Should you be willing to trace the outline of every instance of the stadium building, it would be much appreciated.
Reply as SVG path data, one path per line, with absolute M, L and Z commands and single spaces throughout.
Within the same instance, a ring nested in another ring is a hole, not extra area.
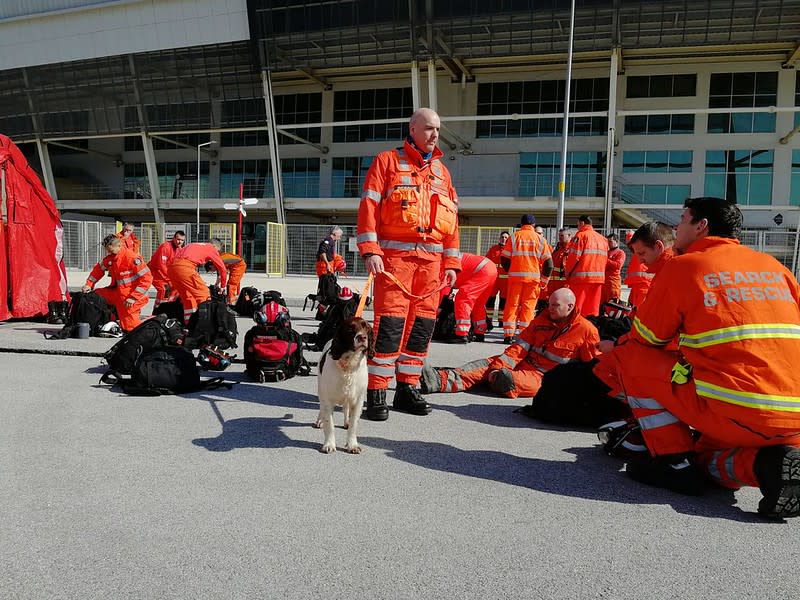
M 243 195 L 260 201 L 247 209 L 247 235 L 258 237 L 268 221 L 313 224 L 354 224 L 363 177 L 375 153 L 400 144 L 413 108 L 430 105 L 442 115 L 441 146 L 460 198 L 463 226 L 511 226 L 523 212 L 534 212 L 542 224 L 555 225 L 570 40 L 570 1 L 548 0 L 5 0 L 0 6 L 0 131 L 19 144 L 64 213 L 159 223 L 236 222 L 236 213 L 222 207 Z M 713 195 L 737 199 L 751 230 L 796 232 L 800 206 L 800 0 L 696 0 L 690 1 L 576 0 L 569 108 L 565 208 L 567 225 L 580 213 L 592 214 L 605 227 L 633 226 L 650 217 L 675 222 L 686 196 Z

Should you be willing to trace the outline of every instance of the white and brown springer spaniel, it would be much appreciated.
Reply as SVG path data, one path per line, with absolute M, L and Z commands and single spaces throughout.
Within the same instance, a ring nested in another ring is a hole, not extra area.
M 340 324 L 334 337 L 325 348 L 319 362 L 318 393 L 320 408 L 315 427 L 323 427 L 324 439 L 321 452 L 328 454 L 336 451 L 333 416 L 334 406 L 342 406 L 344 414 L 344 428 L 348 429 L 345 451 L 356 454 L 361 452 L 357 437 L 357 429 L 367 391 L 368 380 L 367 359 L 374 355 L 374 338 L 372 329 L 369 323 L 360 317 L 354 317 L 344 321 Z

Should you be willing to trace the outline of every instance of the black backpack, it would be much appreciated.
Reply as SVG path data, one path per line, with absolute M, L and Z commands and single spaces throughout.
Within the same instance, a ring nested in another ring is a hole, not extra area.
M 190 349 L 194 349 L 209 345 L 222 349 L 236 348 L 237 330 L 236 314 L 227 305 L 224 299 L 212 299 L 198 305 L 198 310 L 191 315 L 188 325 L 188 332 L 183 345 Z
M 147 396 L 156 396 L 164 394 L 181 394 L 222 387 L 231 388 L 230 384 L 225 384 L 221 377 L 201 382 L 199 369 L 194 356 L 190 351 L 182 347 L 164 347 L 140 355 L 133 366 L 130 379 L 125 379 L 112 371 L 103 375 L 101 382 L 113 385 L 119 383 L 125 393 L 132 395 Z
M 522 412 L 528 416 L 549 423 L 567 426 L 588 427 L 596 428 L 603 424 L 623 418 L 630 413 L 628 407 L 621 401 L 607 395 L 609 389 L 592 371 L 598 360 L 587 362 L 577 362 L 558 365 L 543 375 L 541 387 L 532 400 L 531 404 L 523 408 Z
M 161 302 L 153 311 L 152 315 L 164 315 L 168 318 L 176 319 L 182 323 L 183 321 L 183 313 L 184 309 L 181 300 L 171 301 Z
M 169 319 L 163 314 L 146 320 L 123 337 L 103 355 L 111 370 L 121 374 L 127 375 L 132 373 L 137 358 L 154 350 L 169 346 L 178 346 L 183 334 L 182 320 Z
M 246 333 L 244 343 L 244 357 L 247 374 L 256 381 L 262 382 L 273 382 L 282 381 L 298 375 L 310 375 L 310 366 L 303 356 L 303 345 L 300 334 L 289 326 L 283 327 L 276 327 L 268 324 L 254 326 Z
M 341 300 L 337 299 L 336 303 L 328 307 L 320 324 L 316 332 L 303 337 L 308 349 L 314 351 L 321 351 L 327 342 L 333 338 L 339 325 L 344 321 L 354 316 L 358 307 L 360 299 L 360 295 L 354 292 L 352 298 L 347 300 Z
M 261 305 L 261 295 L 258 289 L 254 287 L 245 287 L 240 290 L 239 295 L 233 309 L 238 315 L 252 318 L 253 314 Z
M 438 310 L 433 332 L 432 339 L 439 341 L 445 341 L 455 336 L 455 328 L 456 322 L 454 312 L 454 300 L 449 296 L 445 296 L 441 301 Z
M 115 319 L 116 315 L 113 307 L 101 296 L 93 292 L 73 292 L 71 296 L 65 326 L 54 334 L 45 334 L 46 339 L 64 339 L 71 337 L 76 328 L 78 323 L 89 323 L 90 336 L 97 336 L 103 325 Z

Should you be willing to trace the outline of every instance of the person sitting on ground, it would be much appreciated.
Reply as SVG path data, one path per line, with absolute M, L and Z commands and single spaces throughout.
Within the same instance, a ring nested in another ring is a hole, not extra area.
M 596 357 L 599 339 L 598 330 L 575 310 L 575 295 L 569 288 L 562 288 L 551 293 L 547 310 L 541 312 L 507 349 L 503 354 L 485 359 L 476 360 L 457 368 L 436 368 L 426 365 L 423 369 L 421 379 L 421 391 L 425 394 L 467 391 L 477 384 L 486 382 L 496 394 L 510 398 L 534 396 L 540 388 L 543 375 L 557 365 L 573 361 L 590 361 Z
M 95 265 L 82 289 L 83 293 L 91 291 L 99 280 L 107 273 L 113 281 L 110 286 L 94 290 L 111 305 L 115 307 L 121 329 L 126 332 L 132 330 L 141 323 L 140 314 L 142 309 L 148 302 L 147 292 L 151 286 L 153 277 L 146 263 L 142 257 L 125 247 L 119 237 L 113 234 L 104 238 L 103 245 L 108 255 Z
M 760 487 L 763 496 L 757 511 L 770 519 L 800 516 L 800 380 L 795 376 L 800 355 L 800 286 L 792 274 L 774 258 L 741 245 L 738 239 L 743 216 L 734 202 L 714 197 L 688 198 L 675 233 L 674 250 L 679 255 L 667 262 L 653 281 L 645 302 L 639 307 L 627 345 L 633 345 L 633 351 L 604 353 L 601 362 L 619 357 L 613 377 L 600 377 L 614 395 L 623 393 L 640 426 L 651 460 L 628 463 L 626 471 L 633 480 L 685 494 L 698 495 L 704 490 L 701 472 L 723 487 L 734 489 L 744 486 Z M 668 344 L 679 335 L 679 352 L 668 351 Z

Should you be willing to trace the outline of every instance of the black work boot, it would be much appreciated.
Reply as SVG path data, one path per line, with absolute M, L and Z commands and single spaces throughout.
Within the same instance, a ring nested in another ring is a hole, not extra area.
M 389 413 L 386 401 L 386 389 L 367 389 L 367 402 L 364 416 L 368 419 L 374 421 L 384 421 L 388 419 Z
M 657 487 L 665 488 L 680 494 L 696 496 L 702 495 L 706 484 L 701 474 L 689 460 L 687 454 L 674 454 L 672 455 L 665 455 L 638 461 L 629 461 L 626 467 L 626 472 L 628 476 L 638 482 Z
M 61 306 L 66 303 L 60 301 L 48 301 L 48 311 L 47 322 L 50 324 L 65 324 L 65 314 L 66 310 Z
M 779 519 L 800 516 L 800 449 L 794 447 L 781 445 L 762 448 L 757 454 L 754 465 L 754 472 L 758 480 L 763 497 L 758 506 L 758 513 L 764 517 Z
M 422 397 L 419 390 L 406 383 L 398 382 L 393 402 L 393 408 L 399 411 L 421 416 L 429 414 L 433 409 Z

